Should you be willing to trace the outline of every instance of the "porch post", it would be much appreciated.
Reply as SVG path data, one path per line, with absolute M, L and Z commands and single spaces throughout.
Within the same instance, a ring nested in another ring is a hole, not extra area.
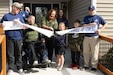
M 11 11 L 12 7 L 13 0 L 9 0 L 9 11 Z
M 97 0 L 91 0 L 91 5 L 95 6 L 96 9 Z

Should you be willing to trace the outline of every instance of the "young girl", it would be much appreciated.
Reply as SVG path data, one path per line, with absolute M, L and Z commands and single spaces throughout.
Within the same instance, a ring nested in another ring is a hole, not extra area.
M 64 35 L 58 35 L 56 36 L 55 37 L 55 49 L 57 60 L 57 69 L 58 71 L 62 70 L 64 63 L 64 56 L 66 43 L 65 40 L 66 36 Z M 58 30 L 63 31 L 61 30 L 65 30 L 65 25 L 62 21 L 59 25 Z

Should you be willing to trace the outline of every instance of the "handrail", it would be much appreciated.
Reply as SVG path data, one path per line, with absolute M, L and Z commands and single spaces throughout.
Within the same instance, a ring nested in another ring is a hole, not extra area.
M 2 55 L 2 69 L 0 75 L 6 75 L 6 39 L 5 35 L 0 35 L 0 43 L 2 46 L 2 53 L 1 51 Z
M 113 44 L 113 37 L 111 37 L 101 34 L 99 34 L 99 38 L 102 40 L 109 42 Z M 99 64 L 98 68 L 102 71 L 103 71 L 108 75 L 113 75 L 113 72 L 112 72 L 100 63 Z
M 113 37 L 111 37 L 101 34 L 99 34 L 99 38 L 102 40 L 103 40 L 113 43 Z

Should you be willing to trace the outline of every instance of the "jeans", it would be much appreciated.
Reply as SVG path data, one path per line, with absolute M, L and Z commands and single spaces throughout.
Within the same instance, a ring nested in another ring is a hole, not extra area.
M 8 64 L 8 68 L 14 70 L 15 70 L 14 66 L 16 65 L 18 70 L 21 69 L 22 69 L 22 40 L 16 40 L 6 39 L 6 52 Z
M 71 51 L 71 55 L 72 63 L 75 64 L 79 65 L 80 57 L 80 52 Z

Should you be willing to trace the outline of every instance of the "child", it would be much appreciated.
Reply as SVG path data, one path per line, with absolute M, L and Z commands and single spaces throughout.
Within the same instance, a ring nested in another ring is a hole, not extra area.
M 69 35 L 69 46 L 71 50 L 71 55 L 72 63 L 69 67 L 73 68 L 74 69 L 78 69 L 79 65 L 80 58 L 80 54 L 82 45 L 83 38 L 83 34 L 76 34 L 76 33 L 73 35 Z M 80 27 L 80 20 L 76 20 L 74 23 L 74 28 L 79 27 Z
M 40 50 L 38 50 L 40 47 L 37 47 L 37 46 L 42 46 L 43 45 L 43 47 L 40 48 L 43 48 L 45 46 L 44 43 L 45 43 L 45 41 L 43 37 L 41 40 L 43 41 L 39 41 L 39 33 L 37 31 L 35 31 L 29 28 L 28 29 L 24 30 L 24 42 L 26 47 L 27 46 L 27 50 L 30 50 L 30 52 L 27 51 L 28 54 L 30 54 L 29 58 L 30 57 L 30 61 L 29 62 L 31 66 L 33 65 L 34 66 L 38 65 L 38 58 L 37 58 L 37 52 L 39 52 Z M 28 19 L 27 19 L 29 25 L 36 26 L 37 27 L 37 24 L 35 24 L 35 16 L 32 15 L 29 15 Z M 43 58 L 43 62 L 49 62 L 48 57 L 47 57 L 47 52 L 44 51 L 40 51 L 44 53 L 41 53 L 41 56 L 43 54 L 43 56 L 41 58 Z M 37 50 L 35 50 L 36 48 Z M 30 57 L 30 56 L 32 56 Z M 31 58 L 31 57 L 33 57 Z M 38 48 L 38 49 L 37 49 Z M 42 50 L 42 49 L 41 49 Z M 33 62 L 32 62 L 33 61 Z
M 55 38 L 55 49 L 57 60 L 57 69 L 58 71 L 62 70 L 64 63 L 64 56 L 66 43 L 65 40 L 66 36 L 64 35 L 57 35 Z M 58 30 L 63 31 L 61 30 L 65 30 L 65 25 L 62 21 L 59 25 Z

